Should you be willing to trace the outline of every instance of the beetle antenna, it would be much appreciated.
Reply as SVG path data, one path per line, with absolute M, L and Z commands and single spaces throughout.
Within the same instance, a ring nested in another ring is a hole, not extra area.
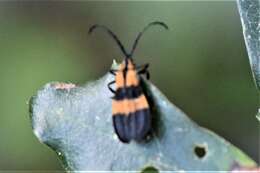
M 156 22 L 152 22 L 150 23 L 145 27 L 144 28 L 138 35 L 136 38 L 135 42 L 134 43 L 131 51 L 129 55 L 131 58 L 133 54 L 140 39 L 144 32 L 151 26 L 155 25 L 159 25 L 166 29 L 167 30 L 169 29 L 167 25 L 165 23 L 158 21 L 154 21 Z
M 94 25 L 91 27 L 90 28 L 88 33 L 91 34 L 95 29 L 100 28 L 106 31 L 116 42 L 125 56 L 128 57 L 129 57 L 129 55 L 125 49 L 121 42 L 118 38 L 110 29 L 105 26 L 101 25 Z

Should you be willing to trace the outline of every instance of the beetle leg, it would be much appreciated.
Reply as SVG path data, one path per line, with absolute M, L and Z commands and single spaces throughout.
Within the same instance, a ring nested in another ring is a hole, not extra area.
M 148 70 L 149 64 L 144 64 L 144 65 L 137 67 L 138 73 L 139 74 L 145 74 L 147 79 L 149 80 L 150 76 L 150 74 Z
M 115 83 L 115 81 L 112 81 L 108 83 L 107 86 L 110 91 L 115 94 L 115 89 L 114 91 L 111 87 L 111 85 Z
M 119 70 L 110 69 L 109 72 L 110 73 L 113 75 L 116 75 L 116 72 Z

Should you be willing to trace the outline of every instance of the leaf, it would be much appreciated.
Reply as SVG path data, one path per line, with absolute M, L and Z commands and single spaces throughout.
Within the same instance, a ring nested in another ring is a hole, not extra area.
M 257 113 L 256 117 L 260 123 L 260 109 L 258 109 L 258 113 Z
M 258 90 L 260 90 L 260 1 L 258 0 L 237 0 L 238 7 L 242 24 L 243 33 L 246 45 L 250 63 L 254 79 Z M 260 107 L 256 116 L 259 121 L 260 121 L 260 112 L 259 114 Z
M 183 170 L 205 170 L 223 171 L 233 169 L 234 165 L 241 167 L 253 167 L 257 164 L 238 149 L 222 138 L 210 131 L 199 126 L 189 119 L 184 113 L 171 103 L 168 100 L 156 87 L 149 82 L 142 80 L 142 84 L 145 89 L 150 104 L 153 117 L 153 126 L 154 132 L 147 141 L 140 143 L 133 142 L 126 144 L 120 142 L 114 132 L 112 124 L 111 109 L 111 93 L 106 86 L 114 77 L 109 74 L 97 81 L 91 82 L 83 86 L 55 82 L 47 84 L 31 99 L 30 104 L 31 119 L 33 130 L 38 139 L 53 149 L 58 155 L 66 170 L 74 172 L 81 170 L 88 171 L 117 171 L 130 170 L 138 172 L 146 170 L 142 172 L 170 170 L 170 171 Z
M 258 0 L 237 0 L 238 7 L 240 16 L 241 19 L 243 32 L 246 45 L 250 63 L 253 74 L 257 88 L 260 89 L 260 1 Z

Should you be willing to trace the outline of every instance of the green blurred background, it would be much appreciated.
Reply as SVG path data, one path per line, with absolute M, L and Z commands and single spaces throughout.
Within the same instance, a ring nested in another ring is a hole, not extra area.
M 118 35 L 127 48 L 130 48 L 137 34 L 147 23 L 157 20 L 163 21 L 169 25 L 170 31 L 165 31 L 158 27 L 153 28 L 146 33 L 140 42 L 134 57 L 138 64 L 149 62 L 150 66 L 151 80 L 172 102 L 178 106 L 200 125 L 210 129 L 222 136 L 241 149 L 258 162 L 259 133 L 257 121 L 255 117 L 258 101 L 255 87 L 252 78 L 242 33 L 241 23 L 235 2 L 178 2 L 173 2 L 34 2 L 0 2 L 0 77 L 1 81 L 0 90 L 0 170 L 58 170 L 62 169 L 54 152 L 46 146 L 40 143 L 32 132 L 28 111 L 28 100 L 33 95 L 46 83 L 52 81 L 62 81 L 82 84 L 88 81 L 98 79 L 108 71 L 114 57 L 120 62 L 123 57 L 118 47 L 106 33 L 97 32 L 90 36 L 87 33 L 90 26 L 97 23 L 107 25 Z

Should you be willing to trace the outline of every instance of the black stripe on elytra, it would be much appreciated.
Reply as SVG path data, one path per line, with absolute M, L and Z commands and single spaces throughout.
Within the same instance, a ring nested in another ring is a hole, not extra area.
M 117 135 L 121 142 L 128 143 L 132 140 L 140 141 L 144 139 L 150 131 L 151 129 L 151 117 L 149 109 L 142 109 L 128 115 L 123 114 L 119 114 L 113 115 L 113 123 L 115 131 Z
M 131 99 L 133 99 L 137 98 L 143 94 L 143 90 L 142 90 L 141 86 L 129 86 L 131 87 L 118 88 L 115 92 L 115 94 L 113 98 L 115 100 Z

